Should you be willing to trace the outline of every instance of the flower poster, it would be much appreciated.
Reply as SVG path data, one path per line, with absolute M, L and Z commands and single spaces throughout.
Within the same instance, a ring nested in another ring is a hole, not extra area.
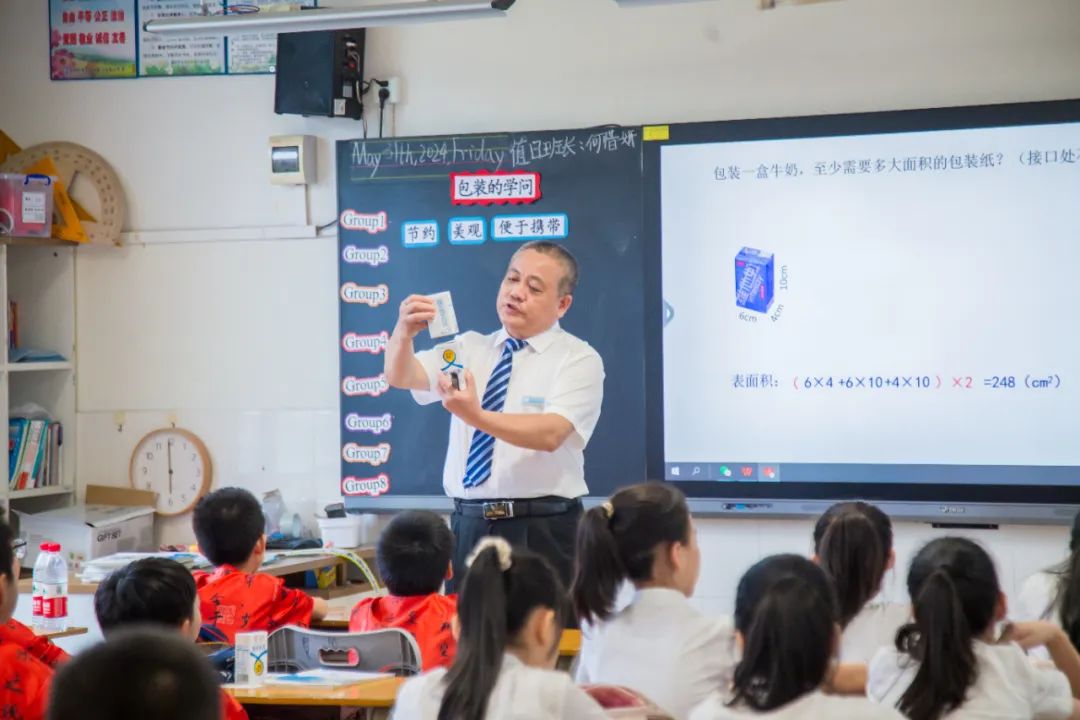
M 50 77 L 55 80 L 136 77 L 136 31 L 135 0 L 53 0 L 50 4 Z

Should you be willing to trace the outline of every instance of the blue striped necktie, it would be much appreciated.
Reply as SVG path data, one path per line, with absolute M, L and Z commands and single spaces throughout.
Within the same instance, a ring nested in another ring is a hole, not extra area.
M 501 356 L 490 376 L 482 401 L 482 409 L 494 412 L 502 411 L 506 397 L 512 369 L 513 355 L 527 345 L 526 341 L 508 337 L 505 342 Z M 465 488 L 474 488 L 486 482 L 491 474 L 495 438 L 479 430 L 474 430 L 466 463 L 466 468 L 463 484 Z

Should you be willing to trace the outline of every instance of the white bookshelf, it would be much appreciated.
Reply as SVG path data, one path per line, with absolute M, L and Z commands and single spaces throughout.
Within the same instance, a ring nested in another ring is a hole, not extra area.
M 7 429 L 11 410 L 27 403 L 33 403 L 44 408 L 52 418 L 62 423 L 61 468 L 60 485 L 14 491 L 9 489 L 9 464 L 6 452 L 0 469 L 0 503 L 15 511 L 36 512 L 69 504 L 74 496 L 76 447 L 75 300 L 75 246 L 20 244 L 0 244 L 0 296 L 4 303 L 0 319 L 0 427 Z M 18 330 L 20 347 L 55 351 L 66 359 L 61 362 L 11 362 L 8 345 L 9 333 L 7 303 L 8 298 L 18 303 Z

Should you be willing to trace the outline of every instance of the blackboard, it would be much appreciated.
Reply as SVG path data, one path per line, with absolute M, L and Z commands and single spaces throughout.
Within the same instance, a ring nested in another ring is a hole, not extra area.
M 415 505 L 420 498 L 443 498 L 442 475 L 450 416 L 440 405 L 418 406 L 408 392 L 387 388 L 382 372 L 386 340 L 396 321 L 399 304 L 408 294 L 451 291 L 461 331 L 493 332 L 499 328 L 494 301 L 508 261 L 524 240 L 552 234 L 576 255 L 581 270 L 573 305 L 561 324 L 567 331 L 589 342 L 603 358 L 607 375 L 601 417 L 584 455 L 590 495 L 606 495 L 619 486 L 645 479 L 645 310 L 642 226 L 642 140 L 640 128 L 606 127 L 562 131 L 338 141 L 336 149 L 339 219 L 339 274 L 341 405 L 341 488 L 347 507 L 399 507 Z M 466 202 L 476 194 L 520 197 L 522 186 L 510 187 L 507 178 L 527 183 L 532 177 L 528 202 L 457 205 L 451 201 L 455 187 Z M 435 344 L 425 331 L 415 341 L 419 351 Z M 487 182 L 468 179 L 490 173 Z M 538 227 L 535 216 L 544 216 L 547 224 Z

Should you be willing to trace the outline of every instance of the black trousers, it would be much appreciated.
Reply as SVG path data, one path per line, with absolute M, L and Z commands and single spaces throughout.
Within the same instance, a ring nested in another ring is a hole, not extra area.
M 583 511 L 580 502 L 576 502 L 569 510 L 560 514 L 519 517 L 495 520 L 465 516 L 456 511 L 451 516 L 451 528 L 455 537 L 455 547 L 453 557 L 453 579 L 448 585 L 448 591 L 459 591 L 466 571 L 465 560 L 480 540 L 487 536 L 496 536 L 504 538 L 513 546 L 527 548 L 543 556 L 552 564 L 568 590 L 573 576 L 577 526 Z

